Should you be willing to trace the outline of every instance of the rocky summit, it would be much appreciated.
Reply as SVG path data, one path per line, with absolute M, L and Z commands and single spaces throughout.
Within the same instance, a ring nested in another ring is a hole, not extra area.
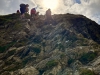
M 71 14 L 67 13 L 69 14 L 58 14 L 52 15 L 53 19 L 54 19 L 55 23 L 50 22 L 49 24 L 45 24 L 45 16 L 43 15 L 39 15 L 39 19 L 35 20 L 32 20 L 28 14 L 26 14 L 26 19 L 20 19 L 20 15 L 18 14 L 12 14 L 8 15 L 0 16 L 0 75 L 100 75 L 100 26 L 95 22 L 82 15 L 77 15 Z

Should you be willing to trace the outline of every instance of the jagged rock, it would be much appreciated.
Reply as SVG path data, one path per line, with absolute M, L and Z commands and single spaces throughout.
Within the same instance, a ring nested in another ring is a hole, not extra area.
M 18 63 L 22 63 L 22 60 L 18 57 L 13 57 L 13 60 L 17 62 Z
M 22 31 L 18 33 L 20 35 L 16 35 L 20 38 L 19 39 L 25 38 L 26 35 L 27 37 L 27 33 L 23 31 Z
M 7 71 L 5 71 L 5 72 L 0 75 L 9 75 L 11 74 Z
M 25 48 L 25 46 L 23 46 L 16 49 L 16 51 L 15 55 L 16 55 L 20 56 L 23 52 Z
M 91 62 L 88 64 L 93 66 L 91 66 L 91 70 L 95 70 L 95 71 L 98 75 L 100 72 L 100 64 L 99 66 L 100 62 L 100 55 L 99 57 L 95 59 Z
M 17 65 L 13 64 L 12 64 L 8 66 L 6 66 L 2 69 L 5 71 L 9 71 L 15 68 Z
M 71 64 L 71 66 L 73 69 L 75 71 L 81 67 L 82 67 L 82 63 L 80 61 L 76 60 L 75 62 Z
M 51 75 L 49 74 L 53 75 L 57 75 L 58 71 L 59 72 L 61 68 L 60 64 L 59 66 L 52 68 L 54 69 L 48 70 L 41 75 Z
M 0 53 L 0 59 L 4 59 L 2 58 L 6 57 L 6 53 Z
M 0 71 L 1 73 L 3 66 L 4 68 L 5 62 L 3 60 L 0 60 Z
M 72 69 L 71 68 L 67 68 L 63 70 L 61 70 L 56 74 L 59 75 L 73 75 Z
M 7 51 L 12 51 L 18 49 L 16 47 L 12 47 Z
M 5 19 L 1 19 L 0 24 L 2 25 L 3 29 L 0 30 L 0 74 L 3 75 L 80 75 L 82 71 L 83 72 L 86 72 L 81 69 L 88 69 L 90 73 L 91 72 L 93 71 L 93 73 L 99 74 L 100 68 L 99 58 L 100 52 L 100 45 L 99 47 L 100 41 L 100 26 L 94 22 L 84 16 L 80 15 L 68 14 L 63 14 L 53 15 L 54 20 L 58 23 L 55 25 L 51 24 L 45 25 L 44 22 L 44 16 L 42 15 L 38 16 L 41 18 L 39 20 L 33 21 L 31 19 L 29 23 L 28 19 L 30 18 L 26 19 L 22 19 L 24 20 L 19 19 L 18 15 L 16 14 L 11 14 L 7 16 L 0 16 L 0 18 L 4 18 Z M 85 62 L 86 61 L 85 65 L 83 62 Z M 27 16 L 31 17 L 28 15 L 27 15 Z M 89 53 L 89 57 L 88 55 Z
M 39 75 L 39 74 L 38 70 L 31 66 L 29 67 L 25 67 L 27 68 L 20 69 L 16 72 L 11 72 L 11 75 Z

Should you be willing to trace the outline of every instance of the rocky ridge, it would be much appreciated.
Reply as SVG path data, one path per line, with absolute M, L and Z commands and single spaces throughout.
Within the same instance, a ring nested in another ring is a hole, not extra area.
M 39 20 L 35 21 L 32 20 L 32 18 L 30 22 L 28 19 L 21 20 L 19 17 L 19 14 L 9 14 L 11 15 L 0 16 L 0 63 L 0 75 L 99 75 L 100 71 L 100 45 L 100 26 L 95 22 L 89 19 L 82 15 L 66 14 L 53 15 L 53 17 L 56 22 L 56 24 L 52 24 L 52 23 L 45 25 L 44 22 L 44 16 L 42 15 L 38 16 L 40 17 Z M 26 14 L 26 18 L 30 18 L 30 16 Z

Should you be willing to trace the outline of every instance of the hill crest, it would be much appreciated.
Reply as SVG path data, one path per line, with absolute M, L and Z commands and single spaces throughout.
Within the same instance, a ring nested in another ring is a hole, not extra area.
M 78 75 L 89 74 L 94 75 L 99 74 L 100 68 L 99 62 L 100 58 L 100 45 L 99 47 L 100 41 L 100 26 L 95 22 L 89 19 L 82 15 L 66 14 L 52 15 L 53 18 L 56 22 L 56 24 L 52 24 L 52 21 L 51 23 L 46 25 L 44 24 L 45 20 L 45 16 L 44 15 L 40 15 L 38 20 L 34 21 L 32 20 L 28 14 L 26 14 L 26 19 L 21 20 L 19 17 L 19 14 L 9 14 L 11 15 L 1 16 L 0 17 L 0 36 L 1 34 L 0 41 L 0 64 L 1 62 L 0 69 L 0 74 L 3 75 L 34 75 L 66 75 Z M 30 22 L 29 20 L 30 18 Z

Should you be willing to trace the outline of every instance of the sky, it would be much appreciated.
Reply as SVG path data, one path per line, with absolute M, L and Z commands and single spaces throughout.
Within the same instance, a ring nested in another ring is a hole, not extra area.
M 45 14 L 45 11 L 49 8 L 51 8 L 52 14 L 64 14 L 68 13 L 75 14 L 80 14 L 85 16 L 91 19 L 92 20 L 93 20 L 99 24 L 100 24 L 100 0 L 0 0 L 0 15 L 4 15 L 14 13 L 15 13 L 17 12 L 15 11 L 20 9 L 19 5 L 22 3 L 29 4 L 29 8 L 30 10 L 35 7 L 36 9 L 36 10 L 40 12 L 40 14 Z

